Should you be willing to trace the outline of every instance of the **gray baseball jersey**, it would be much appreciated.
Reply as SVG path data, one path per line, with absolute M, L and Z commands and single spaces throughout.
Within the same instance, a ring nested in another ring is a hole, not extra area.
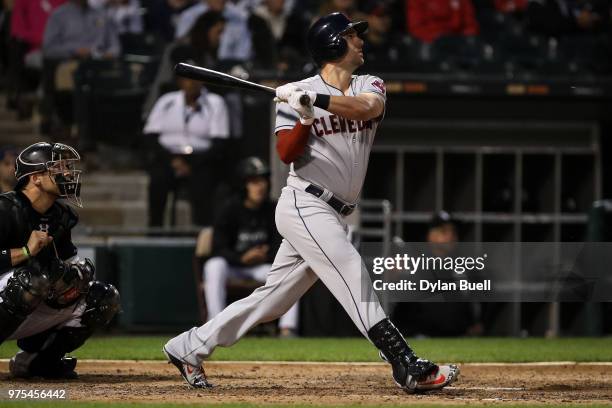
M 291 164 L 287 185 L 304 190 L 304 182 L 313 183 L 330 191 L 348 203 L 354 204 L 359 197 L 367 170 L 369 156 L 376 132 L 382 118 L 365 121 L 347 120 L 315 106 L 315 117 L 306 150 L 298 160 Z M 379 77 L 368 75 L 353 75 L 348 92 L 345 96 L 354 96 L 364 93 L 374 93 L 386 100 L 385 83 Z M 295 83 L 299 88 L 322 94 L 342 96 L 342 91 L 326 83 L 319 74 Z M 293 128 L 298 118 L 296 112 L 286 103 L 278 103 L 275 131 Z

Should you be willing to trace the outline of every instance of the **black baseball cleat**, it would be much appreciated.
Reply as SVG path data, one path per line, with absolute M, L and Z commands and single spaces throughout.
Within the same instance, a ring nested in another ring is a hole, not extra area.
M 37 359 L 35 354 L 20 352 L 9 360 L 9 371 L 13 378 L 24 378 L 41 377 L 45 379 L 62 379 L 67 380 L 78 379 L 78 374 L 74 371 L 78 360 L 72 357 L 63 357 L 58 360 L 50 361 L 39 358 Z
M 214 386 L 207 381 L 205 373 L 202 366 L 197 367 L 184 362 L 179 359 L 173 355 L 164 347 L 163 351 L 167 358 L 169 363 L 173 364 L 179 371 L 183 377 L 190 387 L 195 388 L 211 388 Z
M 381 359 L 392 365 L 394 379 L 397 385 L 407 393 L 426 392 L 441 389 L 451 384 L 457 380 L 461 371 L 458 366 L 454 364 L 444 365 L 437 365 L 427 360 L 419 359 L 413 361 L 400 359 L 392 362 L 388 360 L 382 351 L 378 353 Z

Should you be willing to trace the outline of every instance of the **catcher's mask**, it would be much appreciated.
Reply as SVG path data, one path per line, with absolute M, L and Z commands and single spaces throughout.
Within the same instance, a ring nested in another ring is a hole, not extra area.
M 81 181 L 81 170 L 76 169 L 76 165 L 80 160 L 80 156 L 75 149 L 65 144 L 59 143 L 52 144 L 44 142 L 39 142 L 28 147 L 21 152 L 16 161 L 16 170 L 15 175 L 17 179 L 16 190 L 20 190 L 26 185 L 31 174 L 48 171 L 50 177 L 57 186 L 59 191 L 59 197 L 65 199 L 70 203 L 78 207 L 83 207 L 80 197 Z

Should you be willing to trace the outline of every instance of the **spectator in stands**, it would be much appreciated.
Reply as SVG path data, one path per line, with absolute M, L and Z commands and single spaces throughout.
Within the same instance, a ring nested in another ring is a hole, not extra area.
M 194 25 L 199 16 L 210 10 L 222 13 L 226 21 L 226 26 L 222 35 L 218 51 L 218 56 L 219 60 L 248 61 L 252 56 L 252 45 L 251 34 L 248 27 L 248 13 L 234 5 L 226 0 L 202 0 L 181 13 L 177 24 L 175 36 L 177 39 L 186 36 Z
M 229 277 L 250 278 L 264 283 L 282 239 L 275 228 L 275 211 L 276 203 L 269 198 L 269 167 L 258 157 L 249 157 L 239 164 L 238 169 L 241 193 L 221 208 L 214 222 L 212 249 L 212 257 L 205 263 L 203 277 L 207 310 L 209 321 L 226 307 L 226 285 Z M 282 336 L 296 335 L 299 305 L 297 303 L 280 318 L 279 326 Z
M 215 69 L 218 62 L 217 55 L 221 37 L 225 27 L 225 19 L 221 13 L 212 10 L 200 15 L 187 36 L 176 40 L 167 46 L 165 50 L 154 82 L 150 89 L 148 96 L 143 108 L 143 112 L 145 117 L 147 116 L 155 102 L 163 91 L 163 88 L 168 88 L 171 83 L 174 87 L 174 77 L 173 68 L 175 63 L 172 55 L 176 48 L 190 49 L 189 53 L 196 64 Z
M 499 12 L 506 14 L 513 14 L 522 12 L 526 10 L 528 4 L 528 0 L 494 0 L 495 9 Z
M 197 225 L 211 225 L 214 204 L 210 198 L 213 194 L 216 180 L 221 176 L 215 171 L 220 139 L 229 138 L 229 124 L 227 107 L 222 97 L 206 90 L 200 82 L 177 76 L 178 91 L 167 93 L 159 98 L 149 116 L 144 127 L 145 137 L 151 140 L 153 157 L 149 169 L 150 176 L 149 197 L 150 226 L 162 226 L 168 193 L 172 191 L 176 193 L 181 186 L 186 188 L 191 205 L 193 223 Z M 185 62 L 194 63 L 192 49 L 188 47 L 179 47 L 174 50 L 172 57 L 175 62 Z
M 416 38 L 426 43 L 430 43 L 442 36 L 448 35 L 473 36 L 479 34 L 479 26 L 475 16 L 474 7 L 471 0 L 406 0 L 407 24 L 409 33 Z
M 264 45 L 271 51 L 273 51 L 273 55 L 269 57 L 273 63 L 270 67 L 276 68 L 281 71 L 294 70 L 300 69 L 306 60 L 307 52 L 305 48 L 305 35 L 308 29 L 309 21 L 301 14 L 295 13 L 288 7 L 286 0 L 265 0 L 253 10 L 253 15 L 264 21 L 271 35 L 276 47 L 270 47 L 269 43 Z M 258 41 L 254 38 L 257 58 L 262 61 L 266 61 L 266 56 L 259 50 Z
M 394 69 L 402 69 L 398 62 L 404 57 L 402 51 L 403 47 L 401 41 L 392 30 L 392 23 L 390 3 L 384 1 L 372 0 L 365 5 L 364 10 L 367 14 L 367 19 L 369 26 L 364 38 L 365 41 L 363 49 L 365 56 L 365 61 L 364 72 L 375 72 L 388 71 Z
M 2 0 L 0 3 L 0 74 L 3 79 L 8 69 L 9 61 L 10 24 L 10 22 L 14 0 Z M 7 107 L 14 108 L 10 104 L 7 99 Z
M 483 327 L 480 321 L 480 305 L 473 302 L 438 302 L 398 303 L 394 311 L 396 318 L 402 328 L 402 332 L 407 335 L 428 336 L 456 336 L 467 335 L 474 336 L 483 334 Z M 456 244 L 458 240 L 457 224 L 446 211 L 440 211 L 432 216 L 427 233 L 426 239 L 430 246 L 430 256 L 446 257 L 451 256 L 456 250 Z M 438 278 L 443 278 L 444 271 L 433 271 L 438 274 Z
M 10 102 L 18 111 L 20 118 L 26 118 L 30 116 L 33 102 L 33 98 L 23 94 L 35 90 L 39 83 L 42 69 L 42 57 L 41 48 L 43 40 L 43 36 L 47 21 L 52 11 L 67 0 L 49 0 L 45 1 L 33 0 L 15 0 L 13 11 L 11 15 L 10 70 L 8 85 L 8 98 Z
M 358 9 L 356 0 L 324 0 L 319 9 L 319 16 L 323 16 L 335 12 L 340 12 L 346 15 L 350 20 L 354 21 L 365 20 L 366 16 Z
M 119 34 L 124 34 L 128 33 L 135 34 L 139 34 L 143 32 L 143 22 L 141 6 L 139 0 L 109 0 L 106 6 L 106 11 L 110 19 L 114 22 Z
M 2 193 L 14 190 L 16 182 L 15 173 L 15 168 L 16 160 L 18 153 L 16 149 L 9 146 L 4 147 L 0 148 L 0 193 Z
M 113 58 L 118 56 L 120 52 L 120 45 L 117 30 L 114 24 L 105 14 L 103 10 L 91 8 L 86 0 L 70 0 L 65 4 L 59 7 L 51 14 L 44 33 L 43 52 L 45 58 L 59 60 L 95 58 Z
M 154 0 L 149 2 L 145 19 L 145 23 L 146 31 L 156 34 L 165 42 L 170 43 L 175 37 L 176 25 L 179 17 L 183 11 L 192 6 L 194 2 L 193 0 Z
M 44 93 L 41 105 L 41 130 L 43 134 L 59 133 L 59 137 L 70 137 L 67 121 L 71 120 L 72 104 L 71 99 L 60 107 L 57 98 L 55 76 L 57 68 L 63 63 L 71 61 L 82 61 L 92 59 L 109 59 L 116 58 L 120 52 L 120 46 L 119 37 L 114 23 L 109 19 L 104 10 L 96 9 L 89 6 L 87 0 L 70 0 L 53 11 L 50 16 L 44 33 L 42 50 L 44 58 L 43 69 L 43 83 Z M 57 131 L 51 126 L 59 120 Z
M 609 28 L 610 14 L 610 5 L 608 1 L 602 0 L 530 0 L 528 6 L 527 15 L 529 28 L 533 31 L 545 35 L 558 37 L 563 35 L 599 33 Z

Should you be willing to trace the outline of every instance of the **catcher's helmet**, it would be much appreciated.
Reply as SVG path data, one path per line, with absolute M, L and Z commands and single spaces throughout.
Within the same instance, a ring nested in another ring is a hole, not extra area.
M 312 57 L 319 66 L 328 61 L 333 61 L 339 59 L 345 55 L 348 49 L 347 41 L 342 37 L 349 29 L 353 29 L 359 34 L 364 34 L 368 27 L 368 23 L 364 21 L 351 22 L 344 14 L 336 12 L 320 18 L 312 25 L 307 34 L 307 43 L 308 49 Z
M 24 149 L 19 155 L 16 160 L 16 167 L 15 176 L 17 179 L 16 190 L 20 190 L 28 183 L 29 175 L 36 173 L 48 171 L 51 178 L 57 185 L 60 193 L 60 197 L 66 199 L 73 204 L 77 206 L 82 207 L 80 196 L 81 180 L 80 182 L 81 170 L 74 169 L 75 164 L 80 160 L 80 156 L 75 149 L 67 145 L 60 143 L 51 144 L 44 142 L 38 142 Z
M 266 177 L 270 175 L 270 170 L 267 164 L 261 159 L 253 156 L 254 157 L 248 157 L 241 161 L 239 165 L 239 169 L 238 173 L 241 180 L 244 181 L 248 178 L 251 177 L 263 176 Z

